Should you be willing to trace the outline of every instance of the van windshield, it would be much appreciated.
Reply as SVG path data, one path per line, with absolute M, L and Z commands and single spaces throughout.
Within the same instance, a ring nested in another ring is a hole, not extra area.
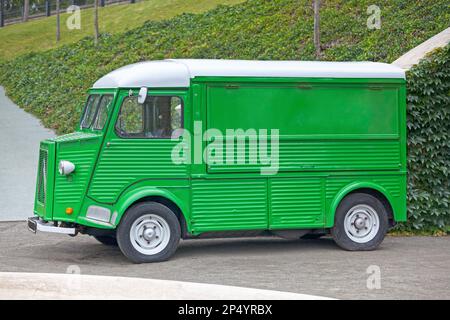
M 112 107 L 113 95 L 100 95 L 96 94 L 94 95 L 90 95 L 85 106 L 83 116 L 80 125 L 82 129 L 87 129 L 91 128 L 95 130 L 102 130 L 108 118 L 110 111 Z

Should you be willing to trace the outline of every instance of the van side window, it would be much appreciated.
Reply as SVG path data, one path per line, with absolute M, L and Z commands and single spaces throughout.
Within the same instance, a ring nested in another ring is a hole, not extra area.
M 102 130 L 108 118 L 110 110 L 112 105 L 113 97 L 112 95 L 104 95 L 100 101 L 100 102 L 98 106 L 97 115 L 94 121 L 93 128 L 93 129 L 98 130 Z
M 183 104 L 180 97 L 172 96 L 149 96 L 144 104 L 139 104 L 136 96 L 124 98 L 121 108 L 118 120 L 116 124 L 116 130 L 119 136 L 126 138 L 171 138 L 173 131 L 183 127 Z
M 91 127 L 93 119 L 94 119 L 97 108 L 98 103 L 101 96 L 99 95 L 90 95 L 87 102 L 84 110 L 84 114 L 81 123 L 81 128 L 86 129 Z

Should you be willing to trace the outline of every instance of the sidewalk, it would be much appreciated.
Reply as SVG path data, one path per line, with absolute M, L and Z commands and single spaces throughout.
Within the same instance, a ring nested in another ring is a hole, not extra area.
M 6 221 L 23 220 L 33 215 L 34 193 L 35 189 L 38 159 L 39 141 L 55 136 L 52 131 L 43 127 L 40 123 L 40 121 L 14 104 L 10 99 L 6 97 L 3 87 L 0 87 L 0 160 L 0 221 Z

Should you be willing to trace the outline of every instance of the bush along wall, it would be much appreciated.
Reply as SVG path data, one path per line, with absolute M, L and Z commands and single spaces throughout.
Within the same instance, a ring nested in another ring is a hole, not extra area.
M 401 229 L 415 230 L 419 229 L 431 231 L 442 230 L 450 232 L 450 135 L 449 131 L 450 125 L 450 44 L 444 48 L 436 50 L 407 73 L 407 110 L 408 116 L 407 120 L 408 134 L 408 206 L 409 222 L 399 228 Z

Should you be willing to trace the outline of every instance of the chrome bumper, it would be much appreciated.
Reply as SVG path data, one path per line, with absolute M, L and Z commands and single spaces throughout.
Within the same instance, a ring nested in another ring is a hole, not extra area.
M 42 220 L 37 217 L 30 217 L 32 218 L 28 218 L 27 224 L 29 231 L 35 233 L 38 231 L 42 232 L 55 233 L 71 235 L 76 235 L 76 228 L 61 227 L 54 224 L 50 222 L 46 222 Z

